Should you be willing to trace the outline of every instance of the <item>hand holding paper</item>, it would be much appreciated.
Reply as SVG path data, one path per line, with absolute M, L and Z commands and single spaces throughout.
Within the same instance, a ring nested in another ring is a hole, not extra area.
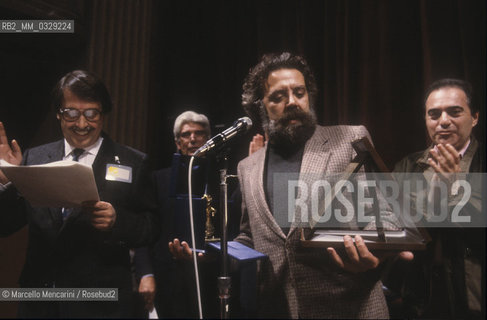
M 83 202 L 90 201 L 96 202 L 100 200 L 92 169 L 91 167 L 77 162 L 69 161 L 59 161 L 40 165 L 22 166 L 12 165 L 0 159 L 0 168 L 17 189 L 23 197 L 27 199 L 32 206 L 37 207 L 81 207 Z
M 83 202 L 83 209 L 90 214 L 91 223 L 93 227 L 101 231 L 109 231 L 113 226 L 115 222 L 116 218 L 116 211 L 110 203 L 102 201 L 92 202 L 93 201 Z

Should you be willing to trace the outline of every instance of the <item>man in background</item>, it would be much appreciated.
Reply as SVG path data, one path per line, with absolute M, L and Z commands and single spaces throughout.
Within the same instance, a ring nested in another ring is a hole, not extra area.
M 403 279 L 402 290 L 404 303 L 400 316 L 428 318 L 484 318 L 485 310 L 485 229 L 478 226 L 471 228 L 446 228 L 440 226 L 428 229 L 432 239 L 425 252 L 418 252 L 414 261 L 402 266 L 401 274 L 393 276 Z M 482 153 L 485 149 L 481 147 L 472 132 L 473 128 L 479 123 L 479 109 L 472 100 L 472 89 L 470 84 L 465 81 L 457 79 L 441 79 L 431 84 L 425 95 L 424 106 L 426 127 L 432 143 L 426 150 L 410 154 L 396 164 L 394 171 L 400 175 L 417 174 L 422 179 L 426 179 L 429 186 L 428 197 L 429 201 L 434 201 L 432 196 L 435 183 L 442 181 L 448 186 L 446 201 L 450 211 L 460 201 L 454 190 L 452 181 L 457 173 L 479 173 L 485 171 Z M 486 214 L 481 211 L 481 199 L 473 193 L 468 205 L 469 213 L 481 216 Z M 390 277 L 391 284 L 398 280 Z M 434 209 L 440 204 L 437 200 Z
M 187 111 L 182 113 L 176 118 L 173 129 L 174 139 L 177 151 L 173 158 L 173 166 L 154 172 L 153 177 L 155 181 L 160 213 L 162 220 L 162 232 L 158 241 L 152 246 L 137 249 L 135 257 L 136 273 L 140 279 L 139 292 L 143 295 L 147 310 L 151 310 L 155 306 L 160 318 L 191 318 L 197 316 L 194 275 L 191 263 L 183 260 L 177 261 L 173 259 L 168 250 L 168 242 L 176 236 L 175 231 L 183 226 L 176 226 L 184 221 L 189 223 L 189 218 L 179 219 L 181 215 L 188 215 L 182 210 L 178 210 L 178 203 L 187 203 L 187 198 L 180 202 L 175 198 L 188 195 L 187 178 L 189 159 L 210 137 L 210 122 L 206 116 L 192 111 Z M 200 197 L 209 192 L 208 187 L 209 171 L 207 159 L 196 158 L 193 167 L 193 197 Z M 216 268 L 212 271 L 207 264 L 200 265 L 203 289 L 216 280 L 217 275 Z M 216 293 L 204 291 L 204 298 L 216 300 Z

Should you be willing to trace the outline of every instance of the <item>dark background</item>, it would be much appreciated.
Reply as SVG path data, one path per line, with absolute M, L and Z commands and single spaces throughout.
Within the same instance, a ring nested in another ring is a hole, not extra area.
M 425 131 L 422 101 L 425 88 L 434 80 L 444 77 L 458 77 L 470 81 L 474 88 L 474 102 L 482 110 L 476 134 L 481 140 L 485 135 L 485 73 L 486 69 L 485 36 L 485 0 L 387 0 L 353 1 L 342 0 L 316 1 L 230 1 L 226 0 L 204 1 L 105 0 L 94 1 L 72 0 L 38 0 L 28 1 L 0 0 L 0 19 L 75 19 L 75 34 L 0 34 L 0 121 L 4 122 L 9 139 L 17 139 L 23 149 L 61 138 L 59 126 L 49 105 L 49 94 L 56 81 L 66 73 L 75 69 L 87 69 L 96 73 L 106 82 L 116 106 L 105 124 L 105 130 L 117 141 L 137 148 L 151 155 L 155 169 L 167 166 L 175 149 L 172 134 L 173 120 L 182 112 L 190 109 L 207 114 L 213 126 L 213 134 L 221 131 L 244 114 L 240 104 L 241 87 L 244 77 L 263 53 L 289 51 L 304 55 L 314 70 L 320 88 L 316 109 L 320 124 L 363 124 L 368 128 L 378 151 L 389 167 L 409 153 L 424 149 L 429 142 Z M 0 241 L 0 287 L 14 287 L 23 262 L 25 247 L 25 230 Z M 232 167 L 246 154 L 248 145 L 255 128 L 234 147 L 231 155 Z M 0 317 L 15 316 L 15 304 L 1 303 Z

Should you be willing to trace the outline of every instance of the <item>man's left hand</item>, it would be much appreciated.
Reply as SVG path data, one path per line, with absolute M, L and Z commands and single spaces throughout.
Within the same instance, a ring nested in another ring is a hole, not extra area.
M 99 202 L 95 202 L 87 203 L 83 204 L 83 208 L 91 215 L 91 223 L 93 227 L 101 231 L 109 231 L 113 226 L 115 222 L 116 218 L 116 211 L 110 203 L 102 201 L 97 201 Z
M 363 239 L 358 235 L 355 236 L 355 244 L 352 237 L 348 236 L 344 236 L 344 242 L 345 250 L 347 255 L 346 259 L 342 259 L 335 249 L 330 247 L 326 249 L 336 265 L 350 272 L 355 273 L 365 272 L 366 271 L 378 267 L 381 262 L 392 254 L 384 254 L 379 257 L 372 254 L 368 249 Z M 414 258 L 413 252 L 405 251 L 399 253 L 399 259 L 410 261 Z

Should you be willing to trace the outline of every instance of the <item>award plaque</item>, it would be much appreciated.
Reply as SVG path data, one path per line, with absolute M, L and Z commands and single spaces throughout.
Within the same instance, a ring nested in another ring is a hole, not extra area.
M 340 193 L 344 185 L 343 181 L 349 182 L 355 186 L 352 190 L 357 190 L 357 185 L 367 182 L 367 194 L 369 202 L 369 220 L 374 222 L 360 224 L 359 218 L 350 223 L 337 224 L 327 223 L 320 223 L 312 219 L 308 227 L 301 226 L 301 246 L 306 247 L 325 247 L 344 248 L 343 237 L 347 235 L 351 236 L 360 235 L 370 250 L 402 251 L 409 250 L 424 250 L 431 239 L 424 228 L 418 228 L 416 224 L 408 219 L 408 215 L 403 215 L 402 206 L 396 206 L 394 213 L 392 207 L 384 199 L 383 190 L 377 186 L 384 184 L 399 186 L 379 155 L 366 136 L 351 143 L 357 155 L 347 167 L 334 187 L 327 191 L 330 193 L 323 196 L 328 201 L 321 207 L 320 212 L 334 212 L 336 200 L 340 194 L 343 202 L 343 197 Z M 358 207 L 360 203 L 363 207 L 363 199 L 357 198 L 356 192 L 349 192 L 350 203 L 354 203 Z M 357 216 L 360 210 L 353 210 Z M 323 213 L 319 216 L 323 217 Z

